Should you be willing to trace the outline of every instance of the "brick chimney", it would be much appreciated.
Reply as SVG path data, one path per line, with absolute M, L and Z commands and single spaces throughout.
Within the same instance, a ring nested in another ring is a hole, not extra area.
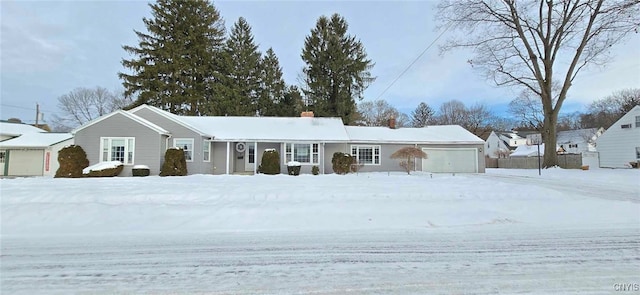
M 389 118 L 388 123 L 388 127 L 391 129 L 395 129 L 396 127 L 396 119 L 394 117 L 390 117 L 392 118 Z
M 313 111 L 303 111 L 305 112 L 301 112 L 301 117 L 308 117 L 313 118 L 314 116 L 314 115 Z

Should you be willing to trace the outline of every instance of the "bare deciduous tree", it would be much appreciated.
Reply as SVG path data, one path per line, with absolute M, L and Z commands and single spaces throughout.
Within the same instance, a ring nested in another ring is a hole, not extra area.
M 422 159 L 427 158 L 427 154 L 419 148 L 410 146 L 401 148 L 392 154 L 389 158 L 396 159 L 403 159 L 399 164 L 402 168 L 404 168 L 407 173 L 410 174 L 410 171 L 414 169 L 416 158 Z
M 389 118 L 395 118 L 396 122 L 396 127 L 404 127 L 409 125 L 409 119 L 407 115 L 399 111 L 384 100 L 377 100 L 375 101 L 367 101 L 359 103 L 357 111 L 360 116 L 356 123 L 366 126 L 387 126 Z
M 62 115 L 54 115 L 53 119 L 54 131 L 69 131 L 76 127 L 96 118 L 127 106 L 131 102 L 121 93 L 112 92 L 102 87 L 96 87 L 94 88 L 77 88 L 63 95 L 58 98 L 58 107 Z
M 556 141 L 556 127 L 559 113 L 572 83 L 583 68 L 591 64 L 602 65 L 609 60 L 610 47 L 619 43 L 631 32 L 637 32 L 640 25 L 640 1 L 636 0 L 572 0 L 452 0 L 441 2 L 438 6 L 437 15 L 442 27 L 452 27 L 462 33 L 441 48 L 446 51 L 455 48 L 469 48 L 474 50 L 475 57 L 469 61 L 476 68 L 482 71 L 499 86 L 514 86 L 526 88 L 541 99 L 544 117 L 542 133 L 546 144 L 545 149 L 544 168 L 558 165 L 558 159 L 555 152 Z M 558 84 L 559 90 L 555 92 L 552 84 Z

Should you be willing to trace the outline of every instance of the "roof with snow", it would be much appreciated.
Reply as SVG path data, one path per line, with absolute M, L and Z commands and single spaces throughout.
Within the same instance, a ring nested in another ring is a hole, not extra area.
M 73 135 L 69 133 L 53 133 L 43 132 L 41 133 L 26 133 L 15 138 L 10 139 L 0 142 L 0 148 L 41 148 L 48 147 L 53 145 L 73 138 Z
M 433 143 L 446 144 L 453 143 L 484 144 L 483 140 L 460 126 L 456 125 L 441 125 L 437 126 L 430 126 L 419 128 L 403 128 L 393 129 L 386 127 L 373 127 L 351 126 L 345 126 L 350 140 L 356 142 L 372 142 L 395 143 Z
M 4 122 L 0 121 L 0 134 L 5 135 L 17 136 L 22 134 L 47 132 L 47 131 L 27 124 L 19 123 Z
M 594 140 L 593 137 L 597 135 L 598 129 L 596 128 L 590 128 L 586 129 L 582 129 L 562 131 L 557 131 L 557 143 L 560 144 L 576 143 L 581 142 L 590 142 Z
M 510 154 L 510 157 L 537 157 L 538 153 L 537 154 L 538 149 L 537 145 L 521 145 L 516 148 L 515 151 Z M 544 157 L 544 150 L 545 144 L 543 143 L 541 144 L 540 145 L 540 155 Z M 557 144 L 556 146 L 556 151 L 562 150 L 561 149 Z
M 184 116 L 176 116 L 183 122 L 207 134 L 214 136 L 214 140 L 227 141 L 270 141 L 274 142 L 287 141 L 314 141 L 337 142 L 345 142 L 349 140 L 342 121 L 340 118 L 296 117 L 247 117 L 225 116 L 202 117 Z

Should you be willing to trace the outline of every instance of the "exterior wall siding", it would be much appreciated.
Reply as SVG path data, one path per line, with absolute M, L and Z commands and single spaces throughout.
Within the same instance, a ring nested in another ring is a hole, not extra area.
M 134 114 L 147 120 L 163 128 L 171 133 L 171 138 L 169 139 L 168 146 L 166 144 L 162 153 L 161 164 L 164 160 L 164 155 L 166 148 L 174 146 L 174 139 L 179 138 L 190 138 L 194 139 L 193 162 L 187 162 L 187 169 L 189 174 L 214 174 L 212 162 L 204 162 L 203 144 L 205 139 L 198 133 L 161 115 L 148 109 L 142 108 L 135 112 Z
M 43 161 L 43 174 L 47 176 L 54 176 L 59 167 L 58 156 L 60 150 L 65 147 L 74 144 L 74 138 L 55 144 L 46 149 L 45 150 L 45 158 Z M 46 156 L 49 152 L 49 168 L 47 172 L 46 161 Z
M 120 114 L 116 114 L 96 124 L 92 125 L 80 130 L 76 133 L 74 138 L 75 144 L 81 146 L 87 155 L 90 165 L 98 164 L 100 157 L 100 137 L 135 137 L 135 144 L 134 165 L 140 164 L 149 166 L 151 175 L 158 175 L 160 171 L 161 159 L 164 154 L 165 141 L 166 137 Z M 119 176 L 132 176 L 131 170 L 132 165 L 125 165 L 123 171 Z
M 640 127 L 635 127 L 635 117 L 640 115 L 640 107 L 635 107 L 607 130 L 607 131 L 598 138 L 596 148 L 599 153 L 600 163 L 600 167 L 607 168 L 628 168 L 631 161 L 638 161 L 636 154 L 636 147 L 640 147 Z M 631 124 L 631 128 L 620 128 L 625 124 Z

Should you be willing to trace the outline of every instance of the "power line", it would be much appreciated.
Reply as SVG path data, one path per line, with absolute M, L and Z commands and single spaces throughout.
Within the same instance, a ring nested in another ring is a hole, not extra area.
M 377 100 L 385 94 L 403 75 L 422 57 L 448 30 L 451 26 L 452 26 L 453 22 L 449 22 L 449 23 L 439 35 L 420 53 L 404 70 L 404 71 L 400 73 L 400 75 L 389 84 L 375 100 Z
M 12 105 L 6 104 L 0 104 L 1 106 L 6 107 L 18 108 L 19 109 L 30 110 L 34 111 L 36 110 L 35 108 L 31 108 L 19 106 Z

